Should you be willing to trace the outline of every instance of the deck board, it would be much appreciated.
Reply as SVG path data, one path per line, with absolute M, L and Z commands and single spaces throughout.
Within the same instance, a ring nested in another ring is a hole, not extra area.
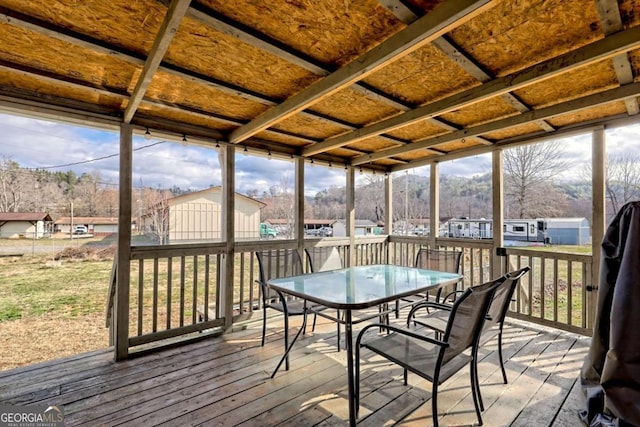
M 112 351 L 97 351 L 0 373 L 0 402 L 23 405 L 36 403 L 62 406 L 67 426 L 124 425 L 130 426 L 149 425 L 184 426 L 190 425 L 243 426 L 343 426 L 348 422 L 345 351 L 336 352 L 335 325 L 325 319 L 319 319 L 316 331 L 303 335 L 292 352 L 290 371 L 281 370 L 273 380 L 269 377 L 282 352 L 282 320 L 274 316 L 269 320 L 266 344 L 260 347 L 261 322 L 249 323 L 246 329 L 116 363 L 112 361 Z M 506 325 L 503 346 L 509 384 L 503 384 L 498 361 L 496 340 L 480 349 L 479 373 L 485 408 L 483 417 L 485 426 L 579 426 L 578 411 L 584 405 L 577 377 L 589 344 L 588 338 L 514 320 Z M 431 400 L 431 384 L 410 373 L 408 386 L 403 385 L 401 369 L 366 351 L 362 355 L 361 400 L 359 426 L 400 425 L 404 427 L 432 425 Z M 438 416 L 441 426 L 475 425 L 476 418 L 469 386 L 469 368 L 464 368 L 441 386 L 438 395 Z

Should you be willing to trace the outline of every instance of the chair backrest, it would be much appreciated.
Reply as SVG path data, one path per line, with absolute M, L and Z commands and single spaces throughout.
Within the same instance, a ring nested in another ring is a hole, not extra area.
M 452 251 L 432 249 L 425 248 L 421 248 L 416 256 L 415 267 L 425 269 L 443 271 L 454 273 L 459 273 L 461 259 L 462 255 L 462 251 Z
M 443 341 L 447 342 L 450 345 L 444 349 L 442 363 L 446 363 L 462 352 L 474 345 L 478 340 L 492 299 L 496 289 L 505 281 L 506 275 L 487 283 L 466 289 L 463 294 L 456 299 L 453 305 L 443 337 Z
M 271 279 L 283 277 L 292 276 L 303 274 L 303 264 L 299 252 L 295 249 L 282 249 L 280 250 L 270 250 L 256 251 L 256 256 L 258 261 L 260 277 L 260 281 L 264 283 Z
M 505 274 L 506 279 L 496 290 L 494 294 L 493 299 L 489 308 L 487 322 L 493 324 L 498 324 L 503 322 L 509 307 L 515 290 L 521 277 L 525 275 L 530 269 L 529 265 L 518 270 Z
M 342 258 L 336 247 L 313 247 L 311 248 L 306 248 L 305 251 L 306 252 L 311 272 L 316 272 L 340 269 L 343 268 Z

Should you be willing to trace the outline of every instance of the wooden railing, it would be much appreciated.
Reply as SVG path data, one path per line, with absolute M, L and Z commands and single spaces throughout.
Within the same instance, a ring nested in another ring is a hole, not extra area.
M 594 320 L 593 300 L 597 294 L 590 291 L 591 284 L 592 255 L 575 254 L 543 251 L 526 249 L 506 248 L 507 270 L 514 270 L 527 265 L 531 267 L 531 271 L 521 279 L 520 285 L 515 295 L 515 301 L 512 305 L 510 315 L 515 317 L 569 331 L 590 335 Z
M 463 276 L 463 283 L 464 287 L 474 286 L 485 282 L 491 279 L 493 263 L 493 258 L 491 254 L 493 246 L 491 241 L 485 240 L 469 240 L 442 238 L 435 241 L 439 249 L 462 251 L 463 255 L 461 261 L 460 271 Z M 418 252 L 421 247 L 428 247 L 428 240 L 422 237 L 400 236 L 389 236 L 389 256 L 391 263 L 399 265 L 413 266 Z
M 257 279 L 259 275 L 255 251 L 262 249 L 276 250 L 298 248 L 298 241 L 268 241 L 240 242 L 235 244 L 234 281 L 232 286 L 223 287 L 222 281 L 227 247 L 225 243 L 132 247 L 131 264 L 129 346 L 134 347 L 181 336 L 200 336 L 203 331 L 221 333 L 230 323 L 237 324 L 246 320 L 262 309 Z M 587 291 L 591 275 L 591 256 L 506 248 L 506 258 L 492 256 L 493 244 L 487 240 L 444 239 L 437 239 L 438 248 L 463 251 L 461 266 L 464 288 L 491 280 L 494 262 L 500 262 L 505 272 L 529 265 L 532 271 L 522 279 L 512 307 L 511 316 L 589 335 L 593 316 L 591 309 L 593 295 Z M 305 247 L 336 247 L 344 265 L 350 265 L 351 258 L 356 265 L 387 263 L 399 265 L 413 265 L 419 248 L 428 246 L 428 240 L 422 237 L 386 236 L 357 237 L 351 254 L 348 238 L 308 239 L 304 241 Z M 227 289 L 233 293 L 231 313 L 225 313 L 223 294 Z M 305 258 L 305 272 L 310 270 Z

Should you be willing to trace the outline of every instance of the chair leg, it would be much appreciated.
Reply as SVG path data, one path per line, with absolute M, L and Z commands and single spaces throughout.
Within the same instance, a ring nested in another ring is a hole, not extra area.
M 484 410 L 483 404 L 481 400 L 480 391 L 478 380 L 477 369 L 477 364 L 476 359 L 474 353 L 474 358 L 471 362 L 470 367 L 470 382 L 472 390 L 472 394 L 477 417 L 480 426 L 484 424 L 481 416 L 481 410 Z
M 340 344 L 340 336 L 341 332 L 340 323 L 339 321 L 341 317 L 340 309 L 339 311 L 338 309 L 336 314 L 338 321 L 336 322 L 337 326 L 337 350 L 339 353 L 341 349 Z
M 405 367 L 403 374 L 404 386 L 408 385 L 408 371 Z
M 316 331 L 315 330 L 316 322 L 317 318 L 317 314 L 315 313 L 314 313 L 314 317 L 312 327 L 312 332 Z
M 506 373 L 504 366 L 502 350 L 502 329 L 500 329 L 498 336 L 498 352 L 500 365 L 501 367 L 504 384 L 508 384 L 508 381 Z
M 266 307 L 263 306 L 263 322 L 262 335 L 262 339 L 261 346 L 264 346 L 265 342 L 266 330 L 266 323 L 267 319 L 266 312 Z
M 481 412 L 485 410 L 481 393 L 479 381 L 478 369 L 478 365 L 477 348 L 474 352 L 472 362 L 471 360 L 472 367 L 472 371 L 474 374 L 474 383 L 476 387 L 476 391 Z
M 288 349 L 289 348 L 288 331 L 289 322 L 288 321 L 288 314 L 285 310 L 284 317 L 284 348 L 286 353 Z M 288 371 L 289 369 L 289 359 L 287 355 L 285 362 L 285 370 Z M 306 312 L 305 315 L 306 317 Z
M 433 427 L 438 427 L 438 421 L 437 400 L 437 396 L 438 382 L 435 378 L 432 384 L 432 411 L 433 423 Z

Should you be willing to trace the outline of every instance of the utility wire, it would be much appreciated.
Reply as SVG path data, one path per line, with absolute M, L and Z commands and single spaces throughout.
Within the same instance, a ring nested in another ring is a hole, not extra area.
M 34 169 L 51 169 L 72 166 L 89 163 L 119 156 L 121 153 L 116 153 L 114 154 L 108 155 L 92 159 L 88 159 L 88 160 L 70 163 L 58 165 L 50 166 L 39 167 Z M 169 141 L 159 141 L 154 143 L 139 147 L 132 150 L 133 151 L 138 151 L 147 148 L 162 144 Z

